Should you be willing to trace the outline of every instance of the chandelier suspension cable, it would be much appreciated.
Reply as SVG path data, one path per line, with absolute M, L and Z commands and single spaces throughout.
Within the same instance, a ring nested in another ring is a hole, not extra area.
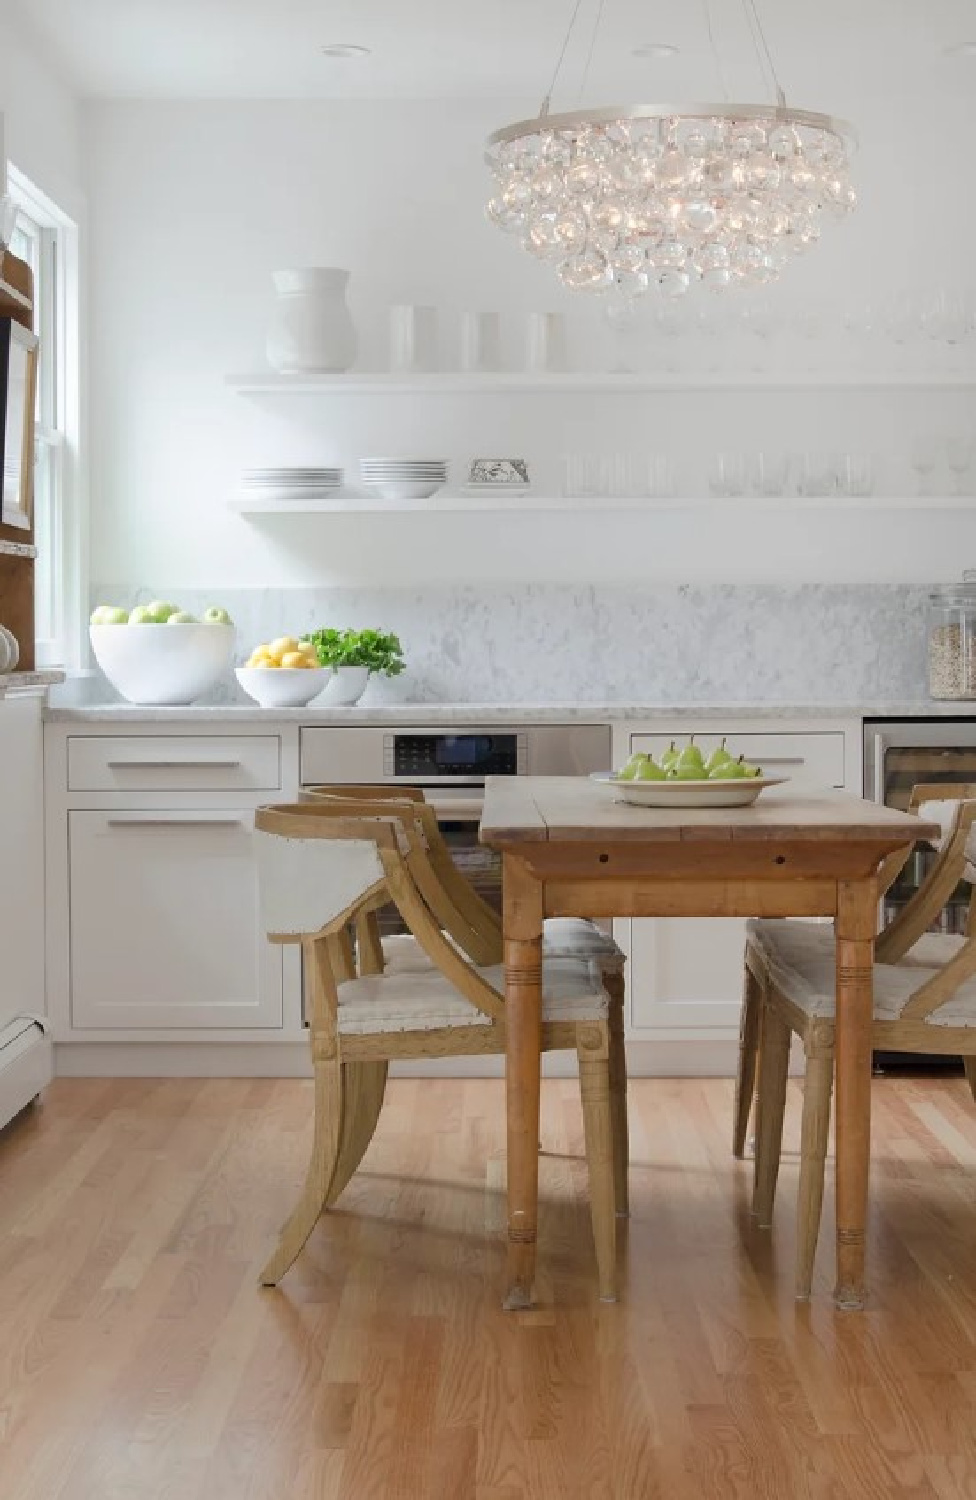
M 599 0 L 590 39 L 589 47 L 586 58 L 579 88 L 579 101 L 581 102 L 585 91 L 594 54 L 596 42 L 602 19 L 606 0 Z
M 755 0 L 743 0 L 743 6 L 750 29 L 760 67 L 767 75 L 775 92 L 777 105 L 782 108 L 786 107 L 786 97 L 775 67 Z
M 566 54 L 568 46 L 577 22 L 582 4 L 582 0 L 576 1 L 558 56 L 549 86 L 539 110 L 539 117 L 543 118 L 549 114 L 552 94 L 555 88 Z
M 704 16 L 708 38 L 723 101 L 728 103 L 730 99 L 727 78 L 716 43 L 713 26 L 713 21 L 710 0 L 703 0 Z

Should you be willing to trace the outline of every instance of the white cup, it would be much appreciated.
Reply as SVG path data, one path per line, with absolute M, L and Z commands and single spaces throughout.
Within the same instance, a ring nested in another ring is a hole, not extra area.
M 566 326 L 564 314 L 558 312 L 531 312 L 528 317 L 526 343 L 526 368 L 529 372 L 538 373 L 566 371 L 567 365 Z
M 500 369 L 500 315 L 493 311 L 466 311 L 461 314 L 460 329 L 460 368 L 469 372 L 494 371 Z
M 436 307 L 410 304 L 392 306 L 390 310 L 390 369 L 399 372 L 430 371 L 436 369 L 438 348 Z

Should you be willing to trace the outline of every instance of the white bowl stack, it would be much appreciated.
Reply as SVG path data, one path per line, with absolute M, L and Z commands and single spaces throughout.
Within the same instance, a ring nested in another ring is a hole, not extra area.
M 244 496 L 251 499 L 264 499 L 272 501 L 313 501 L 332 497 L 340 490 L 343 480 L 343 469 L 332 467 L 280 467 L 245 470 L 242 476 L 241 491 Z
M 448 461 L 441 459 L 414 459 L 379 457 L 360 459 L 360 470 L 363 486 L 370 492 L 384 498 L 393 499 L 427 498 L 447 483 Z

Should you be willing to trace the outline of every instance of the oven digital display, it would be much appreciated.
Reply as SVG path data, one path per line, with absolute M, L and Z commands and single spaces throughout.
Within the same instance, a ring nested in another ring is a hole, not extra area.
M 496 735 L 470 734 L 394 735 L 393 772 L 395 776 L 421 779 L 427 777 L 484 777 L 490 775 L 513 775 L 518 773 L 518 735 L 513 733 Z

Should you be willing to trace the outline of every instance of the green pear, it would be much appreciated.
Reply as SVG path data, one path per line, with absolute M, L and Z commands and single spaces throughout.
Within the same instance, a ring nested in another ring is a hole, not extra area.
M 706 779 L 702 764 L 693 761 L 682 764 L 680 760 L 674 771 L 675 779 L 686 781 L 699 781 Z
M 726 737 L 723 736 L 720 746 L 713 750 L 705 763 L 706 774 L 710 776 L 721 766 L 735 759 L 726 748 Z
M 645 756 L 637 771 L 636 780 L 641 781 L 662 781 L 667 779 L 669 773 L 651 757 Z
M 673 740 L 672 740 L 669 748 L 662 753 L 660 757 L 660 765 L 667 771 L 676 763 L 679 753 Z
M 704 779 L 706 774 L 701 749 L 696 745 L 693 735 L 688 745 L 679 753 L 676 764 L 679 773 L 683 770 L 694 770 L 694 776 L 686 776 L 682 779 Z
M 646 752 L 634 752 L 629 758 L 622 769 L 617 774 L 617 780 L 633 780 L 637 779 L 642 761 L 648 759 Z

